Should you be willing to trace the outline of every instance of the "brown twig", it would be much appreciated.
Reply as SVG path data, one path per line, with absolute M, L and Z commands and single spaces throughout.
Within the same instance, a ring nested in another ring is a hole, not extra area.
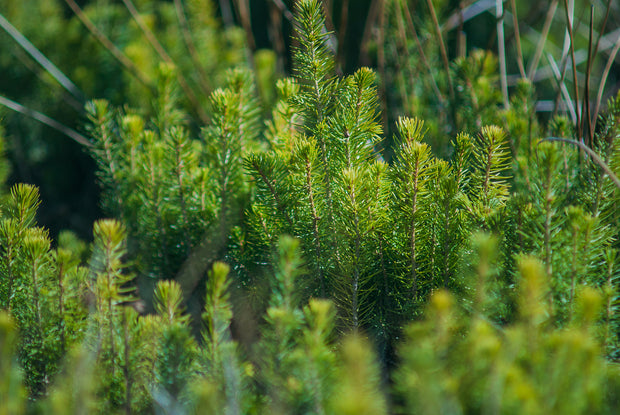
M 571 115 L 571 119 L 576 123 L 576 115 L 574 106 L 567 88 L 564 81 L 565 77 L 565 72 L 566 66 L 565 64 L 561 73 L 552 55 L 547 53 L 547 58 L 549 61 L 550 66 L 556 78 L 558 85 L 558 91 L 556 97 L 554 101 L 554 105 L 553 116 L 555 116 L 558 110 L 559 106 L 560 96 L 563 96 L 569 109 Z
M 441 32 L 434 6 L 432 0 L 427 0 L 427 4 L 430 11 L 438 43 L 439 43 L 441 55 L 448 83 L 451 100 L 454 100 L 455 95 L 451 77 L 450 73 L 450 69 L 448 57 L 444 41 Z

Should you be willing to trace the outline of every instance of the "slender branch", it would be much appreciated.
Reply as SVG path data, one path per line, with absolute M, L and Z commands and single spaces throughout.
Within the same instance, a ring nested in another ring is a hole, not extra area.
M 608 0 L 605 14 L 601 28 L 599 31 L 599 34 L 594 48 L 593 57 L 594 55 L 595 57 L 598 52 L 599 45 L 604 33 L 608 19 L 610 11 L 611 5 L 612 0 Z
M 42 53 L 24 36 L 0 13 L 0 26 L 38 63 L 74 97 L 83 104 L 86 99 L 82 91 Z
M 541 140 L 542 141 L 557 141 L 569 143 L 577 146 L 588 154 L 592 158 L 595 163 L 599 165 L 603 170 L 620 190 L 620 180 L 609 167 L 600 157 L 600 156 L 581 141 L 557 137 L 548 137 Z
M 2 96 L 0 96 L 0 104 L 8 108 L 34 119 L 64 134 L 78 143 L 87 147 L 92 147 L 92 145 L 87 138 L 76 131 L 45 115 L 39 112 L 26 107 Z

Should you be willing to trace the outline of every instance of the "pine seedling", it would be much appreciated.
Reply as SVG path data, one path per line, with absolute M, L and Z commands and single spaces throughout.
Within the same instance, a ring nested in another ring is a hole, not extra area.
M 99 168 L 98 175 L 103 192 L 102 201 L 105 209 L 112 215 L 120 215 L 123 211 L 123 207 L 125 192 L 123 191 L 122 182 L 124 164 L 122 160 L 122 154 L 118 137 L 115 130 L 115 113 L 110 107 L 109 103 L 104 100 L 96 100 L 89 102 L 86 106 L 86 111 L 91 124 L 89 133 L 93 142 L 93 154 Z
M 602 329 L 601 337 L 605 352 L 607 356 L 616 361 L 620 356 L 620 340 L 619 336 L 620 330 L 620 297 L 617 286 L 620 281 L 620 267 L 618 259 L 618 252 L 610 247 L 605 250 L 605 276 L 606 280 L 603 286 L 603 298 L 604 302 L 603 306 Z
M 424 287 L 421 283 L 418 289 L 423 289 L 422 295 L 428 295 L 433 288 L 438 287 L 448 288 L 453 286 L 463 248 L 466 244 L 468 233 L 471 225 L 465 208 L 468 201 L 467 197 L 459 188 L 459 184 L 453 168 L 449 163 L 442 160 L 436 160 L 430 168 L 429 173 L 431 177 L 428 188 L 428 204 L 425 210 L 430 213 L 428 219 L 423 222 L 424 239 L 429 242 L 421 248 L 420 259 L 424 276 Z
M 4 302 L 6 308 L 17 322 L 22 339 L 19 356 L 21 364 L 25 367 L 27 375 L 25 380 L 33 397 L 44 394 L 64 350 L 64 346 L 59 344 L 60 322 L 57 309 L 58 293 L 55 289 L 53 279 L 55 264 L 50 251 L 50 241 L 46 231 L 35 226 L 35 217 L 39 201 L 38 189 L 34 186 L 21 184 L 13 187 L 6 205 L 4 214 L 0 221 L 0 243 L 2 248 L 3 284 L 6 288 Z
M 222 262 L 215 262 L 209 274 L 203 320 L 205 328 L 203 332 L 205 347 L 200 350 L 200 377 L 195 382 L 199 382 L 200 388 L 191 387 L 190 394 L 194 407 L 198 409 L 198 402 L 206 400 L 213 407 L 218 407 L 218 412 L 233 415 L 239 415 L 247 412 L 250 401 L 246 371 L 242 365 L 237 345 L 232 338 L 230 327 L 233 314 L 231 305 L 229 301 L 230 296 L 229 291 L 230 281 L 228 276 L 230 267 Z
M 490 230 L 497 230 L 502 227 L 496 222 L 502 218 L 503 209 L 507 200 L 509 187 L 507 173 L 510 167 L 511 160 L 505 134 L 498 126 L 485 126 L 481 131 L 474 143 L 473 147 L 472 178 L 470 182 L 470 198 L 472 202 L 473 215 L 483 228 Z
M 329 404 L 337 378 L 335 368 L 336 355 L 331 343 L 334 330 L 335 310 L 332 303 L 326 300 L 311 299 L 307 306 L 303 309 L 306 325 L 303 329 L 303 339 L 293 355 L 297 360 L 297 366 L 300 373 L 299 384 L 303 385 L 304 391 L 302 395 L 307 403 L 308 412 L 319 415 L 328 413 Z
M 159 335 L 159 340 L 156 351 L 157 355 L 156 363 L 155 386 L 153 393 L 158 401 L 157 396 L 164 395 L 168 399 L 178 404 L 185 399 L 187 385 L 191 375 L 193 362 L 197 354 L 198 347 L 191 333 L 189 325 L 189 316 L 184 314 L 183 297 L 179 284 L 172 281 L 159 281 L 155 291 L 155 308 L 162 325 Z
M 257 349 L 260 357 L 261 381 L 269 395 L 270 400 L 269 405 L 274 411 L 285 413 L 305 403 L 300 401 L 298 393 L 302 385 L 294 374 L 293 354 L 299 340 L 303 323 L 303 315 L 298 306 L 299 294 L 297 288 L 301 262 L 299 254 L 299 241 L 289 237 L 281 237 L 279 243 L 275 274 L 270 305 L 266 312 L 265 321 L 266 325 L 262 331 L 263 335 Z
M 57 314 L 53 312 L 56 305 L 54 299 L 48 297 L 52 277 L 50 243 L 47 232 L 40 228 L 30 228 L 23 234 L 23 254 L 25 258 L 25 287 L 29 292 L 25 293 L 29 301 L 22 306 L 19 311 L 19 320 L 24 343 L 21 353 L 22 364 L 28 374 L 26 381 L 31 391 L 32 395 L 37 396 L 44 393 L 55 369 L 55 365 L 63 348 L 63 344 L 58 347 L 57 331 L 58 325 Z
M 125 265 L 123 259 L 125 255 L 126 233 L 121 224 L 115 220 L 107 219 L 96 222 L 94 226 L 94 244 L 90 267 L 93 281 L 91 288 L 95 296 L 95 313 L 89 341 L 97 352 L 97 368 L 105 374 L 98 382 L 97 393 L 107 398 L 101 403 L 100 411 L 108 411 L 124 407 L 131 408 L 131 391 L 135 366 L 131 359 L 132 348 L 130 331 L 135 327 L 136 316 L 129 313 L 123 305 L 136 300 L 131 294 L 133 287 L 129 286 L 134 277 L 124 272 Z
M 292 102 L 292 98 L 298 95 L 300 90 L 300 86 L 293 78 L 284 78 L 276 81 L 276 87 L 278 98 L 272 111 L 272 115 L 270 120 L 266 121 L 266 127 L 265 135 L 267 140 L 273 149 L 285 152 L 290 151 L 293 143 L 293 138 L 298 134 L 299 124 L 303 119 L 297 114 L 295 106 Z
M 456 95 L 456 100 L 454 104 L 456 130 L 472 134 L 488 124 L 496 124 L 500 122 L 497 109 L 501 102 L 501 95 L 500 90 L 497 86 L 498 81 L 497 70 L 497 58 L 491 53 L 487 51 L 475 50 L 469 56 L 455 59 L 453 73 Z
M 334 365 L 335 356 L 330 344 L 334 325 L 334 308 L 328 301 L 311 299 L 308 305 L 301 310 L 298 297 L 301 269 L 299 242 L 289 237 L 282 237 L 279 244 L 274 292 L 267 310 L 262 338 L 257 348 L 260 358 L 261 382 L 268 394 L 267 408 L 277 413 L 303 413 L 328 414 L 328 402 L 335 379 Z
M 423 211 L 425 198 L 428 198 L 428 188 L 431 177 L 429 170 L 434 159 L 427 144 L 422 143 L 424 122 L 417 119 L 400 118 L 397 124 L 400 137 L 400 143 L 396 151 L 394 164 L 391 170 L 393 212 L 395 213 L 396 229 L 399 234 L 397 240 L 404 242 L 403 246 L 399 246 L 395 251 L 399 257 L 398 262 L 402 270 L 401 274 L 409 289 L 412 304 L 418 301 L 420 280 L 419 267 L 420 246 L 424 244 L 423 235 L 421 231 L 421 224 L 426 215 Z
M 18 334 L 17 329 L 12 319 L 8 313 L 4 310 L 0 312 L 0 415 L 20 415 L 26 413 L 26 409 L 27 391 L 23 384 L 23 373 L 17 362 L 16 355 L 18 343 Z
M 202 134 L 205 145 L 203 156 L 205 160 L 205 165 L 212 173 L 211 185 L 213 189 L 215 202 L 214 213 L 216 220 L 215 234 L 219 240 L 218 249 L 222 248 L 227 238 L 228 232 L 231 226 L 235 225 L 237 215 L 243 208 L 243 202 L 248 190 L 243 179 L 243 155 L 254 149 L 259 130 L 258 123 L 260 113 L 255 95 L 251 75 L 247 72 L 238 70 L 229 73 L 228 88 L 215 90 L 211 97 L 212 123 L 203 130 Z
M 402 362 L 394 375 L 394 386 L 397 396 L 402 399 L 402 413 L 411 414 L 415 413 L 420 414 L 454 413 L 461 410 L 457 397 L 456 384 L 450 378 L 451 369 L 449 356 L 450 350 L 454 349 L 455 336 L 460 324 L 454 304 L 454 299 L 446 290 L 438 290 L 432 295 L 427 306 L 426 321 L 412 324 L 406 330 L 406 342 L 402 344 L 399 353 Z
M 362 338 L 354 334 L 343 341 L 341 350 L 342 364 L 339 369 L 338 377 L 339 381 L 336 385 L 330 403 L 330 411 L 335 414 L 388 414 L 388 409 L 386 399 L 381 389 L 379 368 L 369 344 Z
M 94 361 L 95 353 L 83 344 L 68 351 L 63 365 L 63 369 L 58 375 L 43 406 L 45 409 L 44 413 L 54 414 L 58 413 L 62 413 L 70 415 L 86 415 L 98 412 L 98 401 L 95 396 L 95 374 L 94 370 L 96 366 Z

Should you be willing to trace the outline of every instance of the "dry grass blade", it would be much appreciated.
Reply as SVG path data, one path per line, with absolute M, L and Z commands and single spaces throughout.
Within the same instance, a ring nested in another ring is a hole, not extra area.
M 589 94 L 590 96 L 590 82 L 592 61 L 594 57 L 592 49 L 593 43 L 594 8 L 595 7 L 591 6 L 590 13 L 590 19 L 588 51 L 588 56 L 586 69 L 586 73 L 584 97 L 584 107 L 585 117 L 581 124 L 587 123 L 587 125 L 582 125 L 582 130 L 587 127 L 588 137 L 588 145 L 593 145 L 594 134 L 591 116 Z
M 20 104 L 2 96 L 0 96 L 0 104 L 12 110 L 34 119 L 64 134 L 78 143 L 87 147 L 91 147 L 92 145 L 88 140 L 88 139 L 76 131 L 53 119 L 39 112 L 23 106 Z
M 438 43 L 439 43 L 441 55 L 448 83 L 450 95 L 451 99 L 454 100 L 455 95 L 451 77 L 450 72 L 450 68 L 448 58 L 444 41 L 441 32 L 434 6 L 432 0 L 427 0 L 427 4 L 430 12 Z
M 502 0 L 496 0 L 496 10 L 498 45 L 498 49 L 500 73 L 500 80 L 503 102 L 504 107 L 506 110 L 509 106 L 508 90 L 507 83 L 506 62 L 505 47 L 503 3 Z
M 513 21 L 514 31 L 515 45 L 517 53 L 517 62 L 521 78 L 525 78 L 526 76 L 522 51 L 520 35 L 519 24 L 518 20 L 515 0 L 511 0 L 511 6 Z
M 620 34 L 609 56 L 601 77 L 601 79 L 598 90 L 596 104 L 594 112 L 594 119 L 597 120 L 599 112 L 603 94 L 607 80 L 609 74 L 613 63 L 620 48 Z
M 595 163 L 600 166 L 620 190 L 620 180 L 609 167 L 600 157 L 597 153 L 590 149 L 587 145 L 580 141 L 557 137 L 548 137 L 541 140 L 542 141 L 557 141 L 572 144 L 577 146 L 589 155 Z
M 561 94 L 569 109 L 570 116 L 573 123 L 577 123 L 577 119 L 574 105 L 564 81 L 564 72 L 560 73 L 560 71 L 552 55 L 547 53 L 547 59 L 549 60 L 550 66 L 552 70 L 558 84 L 558 98 L 556 98 L 556 109 L 554 110 L 554 114 L 557 110 L 557 103 L 559 100 L 559 95 Z
M 536 50 L 531 62 L 528 68 L 528 79 L 533 82 L 534 78 L 534 75 L 537 69 L 550 29 L 559 1 L 560 0 L 553 0 L 548 10 L 542 32 L 539 40 L 537 44 Z
M 82 104 L 85 102 L 86 98 L 80 89 L 41 52 L 24 36 L 0 13 L 0 26 L 38 63 L 75 98 Z
M 565 12 L 567 24 L 567 28 L 569 33 L 570 45 L 571 61 L 573 74 L 574 92 L 574 99 L 576 103 L 576 119 L 577 133 L 579 137 L 582 137 L 581 120 L 582 115 L 578 104 L 580 99 L 579 98 L 579 88 L 576 65 L 575 58 L 574 36 L 573 33 L 573 21 L 570 10 L 573 9 L 569 7 L 568 0 L 564 0 L 565 8 Z

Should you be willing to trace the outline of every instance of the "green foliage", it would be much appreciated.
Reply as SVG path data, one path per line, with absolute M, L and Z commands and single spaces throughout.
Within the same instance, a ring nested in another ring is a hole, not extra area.
M 140 101 L 119 108 L 102 99 L 87 104 L 88 130 L 101 186 L 103 207 L 112 218 L 95 221 L 90 248 L 71 233 L 62 233 L 54 250 L 47 231 L 37 226 L 38 188 L 27 184 L 16 185 L 0 200 L 0 398 L 0 411 L 51 413 L 167 413 L 282 414 L 487 413 L 616 413 L 620 380 L 617 366 L 620 322 L 618 288 L 619 193 L 612 178 L 620 172 L 619 98 L 612 100 L 592 139 L 592 154 L 569 144 L 540 139 L 545 128 L 555 137 L 573 137 L 578 126 L 558 116 L 545 126 L 533 114 L 534 85 L 522 80 L 508 104 L 496 86 L 495 56 L 487 51 L 474 52 L 420 78 L 442 90 L 435 98 L 415 97 L 426 119 L 398 116 L 394 137 L 384 137 L 378 91 L 385 81 L 367 67 L 342 76 L 330 45 L 329 21 L 319 0 L 296 2 L 294 76 L 277 81 L 277 98 L 268 118 L 263 120 L 254 75 L 263 89 L 266 75 L 241 69 L 229 70 L 223 86 L 192 101 L 187 85 L 200 87 L 198 77 L 188 85 L 184 68 L 138 48 L 126 47 L 157 92 L 148 111 Z M 164 19 L 173 7 L 141 1 L 139 6 Z M 132 17 L 137 26 L 156 27 L 150 16 Z M 387 19 L 397 7 L 404 13 L 405 2 L 388 2 Z M 108 6 L 111 21 L 122 20 L 113 5 Z M 168 45 L 180 40 L 157 29 Z M 210 3 L 196 1 L 187 7 L 208 7 Z M 202 129 L 192 117 L 203 118 Z M 415 83 L 415 91 L 429 87 Z
M 601 302 L 601 295 L 589 287 L 580 293 L 579 314 L 568 329 L 558 330 L 549 324 L 548 282 L 541 262 L 531 257 L 522 258 L 519 267 L 519 315 L 513 324 L 501 327 L 491 324 L 480 310 L 468 317 L 455 306 L 455 297 L 444 291 L 436 292 L 429 303 L 426 320 L 410 326 L 407 332 L 407 340 L 400 350 L 402 365 L 396 373 L 395 382 L 399 397 L 403 400 L 403 413 L 450 413 L 491 411 L 501 413 L 613 413 L 616 409 L 614 396 L 618 374 L 616 368 L 607 364 L 599 354 L 600 345 L 593 336 L 596 318 Z M 481 251 L 480 266 L 488 254 Z M 584 377 L 584 372 L 593 376 Z

